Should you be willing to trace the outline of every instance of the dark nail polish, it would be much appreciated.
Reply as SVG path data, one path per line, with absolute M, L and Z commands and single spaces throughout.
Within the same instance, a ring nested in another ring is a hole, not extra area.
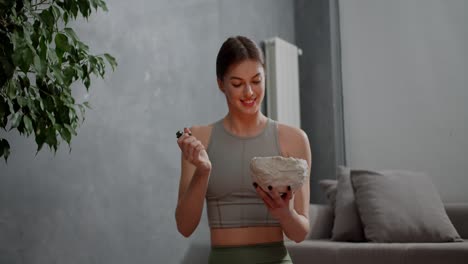
M 258 186 L 258 185 L 255 181 L 253 184 L 254 188 L 257 188 Z
M 190 132 L 187 134 L 190 136 L 192 136 L 192 133 Z
M 179 138 L 183 135 L 183 131 L 182 133 L 180 130 L 176 132 L 177 139 L 178 138 Z
M 291 191 L 291 186 L 289 186 L 287 187 L 288 191 Z
M 268 188 L 270 191 L 274 188 L 270 185 L 269 184 Z

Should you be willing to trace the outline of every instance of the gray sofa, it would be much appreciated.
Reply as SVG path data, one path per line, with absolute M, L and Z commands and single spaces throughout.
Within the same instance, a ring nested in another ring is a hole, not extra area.
M 330 206 L 313 204 L 310 205 L 310 218 L 311 230 L 308 239 L 300 243 L 296 243 L 292 241 L 286 241 L 286 245 L 295 264 L 310 264 L 314 263 L 327 264 L 357 263 L 362 264 L 370 263 L 387 264 L 413 263 L 436 264 L 442 263 L 453 264 L 468 264 L 468 204 L 453 204 L 444 204 L 448 216 L 459 234 L 464 239 L 464 242 L 430 243 L 383 243 L 361 242 L 342 242 L 330 241 L 333 222 L 333 212 Z

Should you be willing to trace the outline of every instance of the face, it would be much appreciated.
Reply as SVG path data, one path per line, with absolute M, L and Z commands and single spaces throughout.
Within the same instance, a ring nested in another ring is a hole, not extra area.
M 245 60 L 237 64 L 231 65 L 224 76 L 223 80 L 218 80 L 218 85 L 221 90 L 225 94 L 230 112 L 242 114 L 254 114 L 260 111 L 261 103 L 264 97 L 265 88 L 264 73 L 263 66 L 258 62 L 254 60 Z

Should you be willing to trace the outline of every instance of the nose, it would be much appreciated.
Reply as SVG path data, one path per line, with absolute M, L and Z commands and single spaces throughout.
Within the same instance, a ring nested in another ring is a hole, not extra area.
M 253 95 L 253 91 L 251 86 L 252 85 L 248 84 L 245 86 L 244 93 L 245 97 L 248 98 L 252 96 Z

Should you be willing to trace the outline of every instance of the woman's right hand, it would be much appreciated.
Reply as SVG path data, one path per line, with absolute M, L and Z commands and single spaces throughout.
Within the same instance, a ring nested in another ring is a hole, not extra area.
M 211 171 L 211 162 L 205 149 L 202 143 L 196 137 L 191 135 L 191 132 L 189 128 L 184 128 L 184 134 L 178 138 L 177 142 L 182 152 L 184 158 L 192 164 L 197 168 L 206 171 Z

